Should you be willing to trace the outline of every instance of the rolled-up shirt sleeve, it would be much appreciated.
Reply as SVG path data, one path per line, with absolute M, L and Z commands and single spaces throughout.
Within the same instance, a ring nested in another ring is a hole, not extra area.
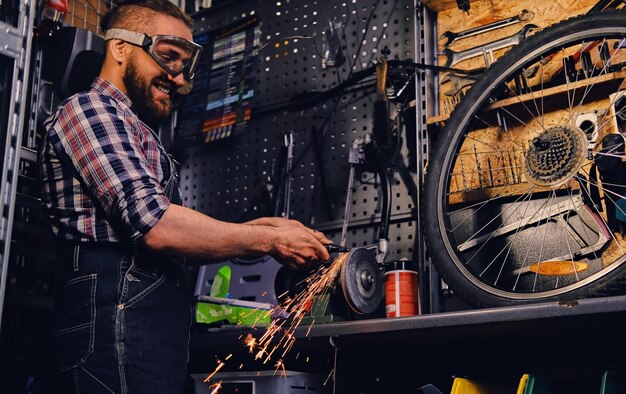
M 91 95 L 83 95 L 66 103 L 50 135 L 51 141 L 60 157 L 64 156 L 69 160 L 84 188 L 88 190 L 104 210 L 111 224 L 115 228 L 122 226 L 131 239 L 138 239 L 156 225 L 170 204 L 160 183 L 158 175 L 146 156 L 145 141 L 139 130 L 137 118 L 131 113 L 129 108 L 122 107 L 111 100 L 94 99 Z

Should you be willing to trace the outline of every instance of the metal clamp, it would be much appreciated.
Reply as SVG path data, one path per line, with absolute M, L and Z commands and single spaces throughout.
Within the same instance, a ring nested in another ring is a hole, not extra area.
M 23 44 L 23 38 L 18 30 L 14 27 L 3 22 L 0 22 L 0 54 L 10 57 L 15 59 L 19 57 Z

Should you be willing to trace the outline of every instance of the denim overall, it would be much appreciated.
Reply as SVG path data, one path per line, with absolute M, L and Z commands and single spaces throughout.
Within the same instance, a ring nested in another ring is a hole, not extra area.
M 51 388 L 53 393 L 83 393 L 87 394 L 110 393 L 182 393 L 187 369 L 189 330 L 191 322 L 190 294 L 186 291 L 182 265 L 171 257 L 154 254 L 127 244 L 113 243 L 80 243 L 66 248 L 59 256 L 58 296 L 56 300 L 53 332 L 51 340 L 53 360 L 53 376 Z M 176 171 L 170 158 L 171 175 L 165 189 L 171 203 L 181 204 Z

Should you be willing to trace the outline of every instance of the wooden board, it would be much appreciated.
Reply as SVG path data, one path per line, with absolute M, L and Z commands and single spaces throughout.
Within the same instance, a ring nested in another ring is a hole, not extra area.
M 524 10 L 533 12 L 533 18 L 526 22 L 519 23 L 453 42 L 448 48 L 456 52 L 467 50 L 514 34 L 520 30 L 524 24 L 529 23 L 544 28 L 565 19 L 585 13 L 596 4 L 596 0 L 555 0 L 548 2 L 537 0 L 527 0 L 514 2 L 499 0 L 483 0 L 479 1 L 471 1 L 471 8 L 468 15 L 456 7 L 456 0 L 453 7 L 441 7 L 441 11 L 437 15 L 437 31 L 439 36 L 446 31 L 459 32 L 472 28 L 517 15 Z M 438 122 L 445 121 L 445 118 L 458 103 L 459 97 L 444 96 L 443 92 L 450 90 L 451 84 L 440 84 L 439 104 L 440 112 L 438 117 L 431 119 L 432 122 Z M 457 63 L 453 67 L 467 70 L 481 68 L 487 66 L 483 55 Z M 511 48 L 506 48 L 494 52 L 494 59 L 499 58 Z M 438 44 L 438 52 L 443 51 L 445 39 L 439 39 Z M 439 65 L 445 65 L 447 56 L 439 55 L 438 59 Z M 489 57 L 487 61 L 492 62 Z

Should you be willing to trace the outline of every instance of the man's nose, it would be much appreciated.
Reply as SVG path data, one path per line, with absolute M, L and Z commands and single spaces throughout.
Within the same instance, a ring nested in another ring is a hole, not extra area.
M 174 82 L 177 86 L 180 86 L 184 85 L 185 81 L 183 73 L 180 73 L 177 75 L 175 77 L 168 73 L 168 79 Z

